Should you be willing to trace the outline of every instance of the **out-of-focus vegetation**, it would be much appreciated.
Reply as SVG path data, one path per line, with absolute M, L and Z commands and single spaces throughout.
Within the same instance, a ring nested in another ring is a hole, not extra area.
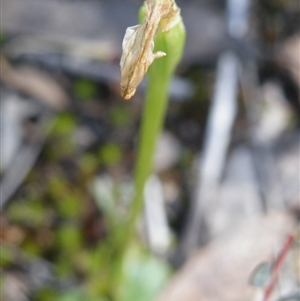
M 117 185 L 113 188 L 115 192 L 112 199 L 105 200 L 105 196 L 100 195 L 99 199 L 91 193 L 92 181 L 101 170 L 113 169 L 116 179 L 122 177 L 121 172 L 118 168 L 124 163 L 124 153 L 120 144 L 107 141 L 99 145 L 94 145 L 92 150 L 82 151 L 74 141 L 74 135 L 80 124 L 77 118 L 72 113 L 63 113 L 55 120 L 55 125 L 37 164 L 36 168 L 31 171 L 24 184 L 2 217 L 2 227 L 4 239 L 7 243 L 1 245 L 1 268 L 11 268 L 21 254 L 11 252 L 17 247 L 28 260 L 41 257 L 52 263 L 57 283 L 65 281 L 75 281 L 73 288 L 58 290 L 51 286 L 43 288 L 36 293 L 35 300 L 100 300 L 111 293 L 110 282 L 113 276 L 114 259 L 120 238 L 124 229 L 125 218 L 118 206 L 120 196 Z M 126 277 L 119 288 L 118 300 L 151 300 L 166 280 L 170 272 L 167 265 L 153 256 L 136 242 L 132 242 L 128 247 L 124 268 Z M 127 122 L 123 115 L 127 111 L 121 103 L 112 105 L 108 112 L 115 117 L 111 119 L 117 122 L 116 127 Z M 86 86 L 82 85 L 83 89 L 75 88 L 81 97 L 86 91 Z M 83 280 L 80 286 L 74 285 L 79 279 Z M 122 118 L 118 117 L 119 112 L 123 113 Z
M 133 176 L 137 155 L 138 133 L 142 123 L 143 93 L 138 93 L 133 101 L 127 103 L 118 96 L 118 87 L 114 82 L 97 80 L 91 77 L 51 68 L 22 57 L 16 59 L 12 56 L 9 60 L 14 68 L 28 64 L 56 79 L 69 96 L 70 102 L 67 108 L 54 113 L 29 95 L 1 82 L 1 96 L 19 95 L 23 101 L 43 109 L 54 118 L 50 122 L 51 131 L 44 143 L 39 157 L 22 184 L 16 191 L 1 213 L 0 220 L 1 233 L 0 262 L 1 267 L 0 285 L 5 286 L 10 275 L 15 280 L 20 279 L 25 288 L 25 300 L 40 301 L 131 301 L 135 300 L 152 301 L 169 280 L 173 272 L 169 259 L 156 256 L 149 250 L 142 221 L 138 221 L 138 235 L 134 235 L 128 239 L 124 237 L 134 184 Z M 215 62 L 203 57 L 197 58 L 186 58 L 180 69 L 181 77 L 193 85 L 193 95 L 184 101 L 172 100 L 168 105 L 164 129 L 179 144 L 177 156 L 173 162 L 163 169 L 156 170 L 162 180 L 168 220 L 174 239 L 174 250 L 180 242 L 182 230 L 186 222 L 186 210 L 191 204 L 195 179 L 194 165 L 201 153 L 208 114 L 215 81 Z M 274 1 L 264 0 L 258 4 L 252 21 L 262 30 L 254 38 L 267 48 L 258 61 L 260 84 L 275 78 L 283 89 L 294 92 L 295 82 L 290 90 L 290 76 L 281 76 L 281 70 L 272 51 L 286 38 L 296 33 L 294 19 L 300 14 L 291 10 L 293 1 Z M 236 123 L 233 130 L 231 147 L 249 144 L 249 131 L 245 106 L 241 101 Z M 293 93 L 287 94 L 287 105 L 290 111 L 288 126 L 284 130 L 292 133 L 299 124 L 298 105 Z M 24 121 L 24 141 L 35 141 L 34 130 L 39 127 L 39 115 L 35 113 Z M 151 127 L 156 118 L 153 107 L 148 113 L 148 129 L 141 135 L 153 135 L 156 140 L 164 119 L 159 120 L 154 134 Z M 14 38 L 14 34 L 4 33 L 0 38 L 0 45 L 4 47 Z M 147 178 L 151 165 L 140 162 L 141 173 Z M 126 239 L 125 260 L 119 261 L 120 249 Z M 145 143 L 146 152 L 153 151 L 155 146 Z M 166 158 L 174 151 L 172 143 Z M 120 261 L 123 269 L 123 273 L 119 279 Z M 206 29 L 195 24 L 197 31 Z M 113 66 L 118 65 L 118 61 L 108 62 Z M 38 281 L 33 276 L 37 275 Z

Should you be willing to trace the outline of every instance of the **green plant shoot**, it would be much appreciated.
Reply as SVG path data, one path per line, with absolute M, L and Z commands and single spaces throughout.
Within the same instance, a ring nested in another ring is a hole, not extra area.
M 143 205 L 143 197 L 144 187 L 147 180 L 152 172 L 153 166 L 153 159 L 157 141 L 161 131 L 165 118 L 168 101 L 168 91 L 170 82 L 173 74 L 182 56 L 185 40 L 185 29 L 180 14 L 180 10 L 173 0 L 155 0 L 151 1 L 147 0 L 140 11 L 140 17 L 141 25 L 127 29 L 123 44 L 123 55 L 121 61 L 121 73 L 122 77 L 121 86 L 121 94 L 126 99 L 130 98 L 135 92 L 137 84 L 141 81 L 141 77 L 148 69 L 148 86 L 146 94 L 146 100 L 143 112 L 138 148 L 136 165 L 134 178 L 135 184 L 135 192 L 133 201 L 130 210 L 129 220 L 124 230 L 124 240 L 121 247 L 121 258 L 123 258 L 130 243 L 134 236 L 134 232 L 135 226 Z M 126 42 L 131 51 L 125 52 Z M 142 32 L 145 35 L 143 40 Z M 143 54 L 147 58 L 142 58 Z
M 143 205 L 143 193 L 145 184 L 153 169 L 153 161 L 157 140 L 160 134 L 165 118 L 168 101 L 168 95 L 169 85 L 173 74 L 182 56 L 185 40 L 185 30 L 180 15 L 178 21 L 172 28 L 165 32 L 160 27 L 156 33 L 154 50 L 166 52 L 166 56 L 154 61 L 150 67 L 147 74 L 148 78 L 148 86 L 146 94 L 146 98 L 139 137 L 139 141 L 135 173 L 135 195 L 133 203 L 130 222 L 134 225 Z M 140 10 L 140 19 L 143 19 L 145 15 L 145 6 Z

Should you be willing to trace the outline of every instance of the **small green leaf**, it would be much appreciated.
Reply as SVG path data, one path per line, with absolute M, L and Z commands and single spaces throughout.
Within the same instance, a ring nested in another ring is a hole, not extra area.
M 49 301 L 58 300 L 59 296 L 57 292 L 52 289 L 49 288 L 45 288 L 39 291 L 35 294 L 35 299 L 38 301 Z
M 83 289 L 79 288 L 74 288 L 64 293 L 58 298 L 55 300 L 60 301 L 93 301 L 95 300 L 90 300 L 85 293 Z
M 122 152 L 120 148 L 117 144 L 111 143 L 106 143 L 100 150 L 100 151 L 99 155 L 101 160 L 104 165 L 111 166 L 115 165 L 121 161 L 122 157 Z
M 92 98 L 96 96 L 98 91 L 97 87 L 95 83 L 85 79 L 80 79 L 82 80 L 77 80 L 74 84 L 74 95 L 79 99 L 84 100 Z
M 30 257 L 35 258 L 37 256 L 41 256 L 42 250 L 35 240 L 31 239 L 29 239 L 25 241 L 22 247 L 25 253 Z
M 14 257 L 10 249 L 1 245 L 0 246 L 0 268 L 5 267 L 9 265 L 14 262 Z
M 17 203 L 12 203 L 7 209 L 7 215 L 12 221 L 25 224 L 32 227 L 35 227 L 48 224 L 47 223 L 47 210 L 44 206 L 42 202 L 39 200 L 33 200 L 33 201 Z
M 97 169 L 99 165 L 99 161 L 96 155 L 89 153 L 85 154 L 79 159 L 79 164 L 80 168 L 84 173 L 89 174 L 94 173 Z
M 271 263 L 262 263 L 256 267 L 252 274 L 250 278 L 250 284 L 255 287 L 262 287 L 266 286 L 271 277 L 273 266 Z
M 120 106 L 113 107 L 110 113 L 110 119 L 113 125 L 119 127 L 120 127 L 128 125 L 132 118 L 132 117 L 128 108 Z
M 124 260 L 124 270 L 123 281 L 119 289 L 119 297 L 118 301 L 130 301 L 134 300 L 145 301 L 152 301 L 157 295 L 166 283 L 170 276 L 170 269 L 166 263 L 158 259 L 151 254 L 144 252 L 136 245 L 131 244 Z
M 77 225 L 69 224 L 71 225 L 66 225 L 59 229 L 58 228 L 57 235 L 57 242 L 62 251 L 66 254 L 73 254 L 77 252 L 81 246 L 82 244 L 82 237 L 80 229 L 78 225 Z
M 73 195 L 70 195 L 70 196 L 62 198 L 61 198 L 57 201 L 59 213 L 60 213 L 62 217 L 67 218 L 75 218 L 80 216 L 82 211 L 82 203 L 80 199 Z
M 53 131 L 54 134 L 60 136 L 69 135 L 75 129 L 76 125 L 76 121 L 73 115 L 72 115 L 68 113 L 63 113 L 65 114 L 62 114 L 57 118 Z

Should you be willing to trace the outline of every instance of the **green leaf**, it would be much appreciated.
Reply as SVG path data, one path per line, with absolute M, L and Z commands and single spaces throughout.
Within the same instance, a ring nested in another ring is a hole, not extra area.
M 47 301 L 58 300 L 59 296 L 57 292 L 52 289 L 48 288 L 45 288 L 39 291 L 35 294 L 35 299 L 38 301 Z
M 62 136 L 71 134 L 71 132 L 75 129 L 76 125 L 76 121 L 73 115 L 72 115 L 68 113 L 63 113 L 65 114 L 61 114 L 56 120 L 55 127 L 54 125 L 53 133 L 56 135 Z
M 143 251 L 136 245 L 131 245 L 126 254 L 123 267 L 123 281 L 119 288 L 119 295 L 118 301 L 130 301 L 134 300 L 145 301 L 152 301 L 166 284 L 170 276 L 170 270 L 168 266 L 165 262 L 158 259 L 152 255 Z
M 77 197 L 73 195 L 69 195 L 71 196 L 61 198 L 57 200 L 58 208 L 60 215 L 65 218 L 75 218 L 80 216 L 82 212 L 82 201 Z
M 120 162 L 122 158 L 122 152 L 120 148 L 117 144 L 111 143 L 107 143 L 100 149 L 100 153 L 99 154 L 100 158 L 102 161 L 102 163 L 108 166 L 112 166 Z
M 26 202 L 12 203 L 7 209 L 7 214 L 10 219 L 15 222 L 22 223 L 32 227 L 35 227 L 48 224 L 47 223 L 47 210 L 44 206 L 42 202 L 39 200 L 31 200 L 33 201 Z
M 58 298 L 58 301 L 87 301 L 87 298 L 84 293 L 81 289 L 75 289 L 68 291 Z
M 95 154 L 87 153 L 82 156 L 81 156 L 79 160 L 79 164 L 80 168 L 84 173 L 89 174 L 96 172 L 96 171 L 99 166 L 99 161 L 96 155 Z
M 96 84 L 90 81 L 85 79 L 80 79 L 82 80 L 77 80 L 74 84 L 74 95 L 79 99 L 84 100 L 96 97 L 98 89 L 97 88 Z
M 112 109 L 110 112 L 110 119 L 113 125 L 118 127 L 122 127 L 128 125 L 132 119 L 132 116 L 128 108 L 120 106 L 117 106 L 113 108 Z
M 65 254 L 73 254 L 77 252 L 81 246 L 82 244 L 82 237 L 80 229 L 78 225 L 75 225 L 71 224 L 69 225 L 65 225 L 59 229 L 58 228 L 57 235 L 57 243 L 61 249 Z
M 11 250 L 8 248 L 2 245 L 0 245 L 0 267 L 5 267 L 9 265 L 14 262 L 14 257 Z
M 262 263 L 256 267 L 252 274 L 250 278 L 250 284 L 255 287 L 262 287 L 266 286 L 271 277 L 273 266 L 271 263 Z

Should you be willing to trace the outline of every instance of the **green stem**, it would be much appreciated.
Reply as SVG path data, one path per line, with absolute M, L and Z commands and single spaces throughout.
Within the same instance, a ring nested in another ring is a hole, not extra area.
M 116 292 L 117 285 L 121 281 L 123 261 L 125 257 L 125 254 L 132 240 L 135 236 L 134 233 L 136 224 L 143 206 L 143 193 L 146 182 L 152 171 L 154 154 L 156 146 L 157 139 L 161 131 L 165 117 L 168 101 L 168 90 L 170 79 L 164 76 L 149 76 L 149 80 L 146 98 L 146 102 L 144 108 L 141 129 L 139 136 L 139 144 L 137 158 L 137 163 L 135 171 L 135 193 L 132 205 L 131 203 L 128 223 L 124 227 L 115 264 L 115 271 L 112 290 Z
M 141 128 L 139 136 L 139 141 L 135 172 L 134 178 L 135 188 L 133 201 L 129 209 L 129 218 L 127 223 L 118 233 L 118 245 L 115 247 L 116 253 L 111 289 L 114 301 L 118 301 L 118 284 L 122 281 L 123 265 L 126 256 L 126 252 L 130 244 L 135 237 L 135 227 L 143 206 L 144 195 L 144 187 L 153 170 L 153 161 L 157 140 L 160 134 L 165 118 L 168 101 L 168 92 L 169 84 L 175 69 L 182 55 L 185 39 L 185 30 L 180 17 L 177 24 L 173 28 L 166 32 L 161 31 L 156 34 L 154 52 L 159 51 L 164 51 L 167 55 L 165 57 L 155 60 L 147 72 L 148 80 L 148 87 L 146 95 L 146 100 L 143 112 Z M 143 7 L 141 11 L 141 20 L 143 16 Z
M 140 133 L 139 150 L 137 158 L 137 164 L 135 172 L 135 197 L 133 201 L 130 223 L 134 224 L 130 227 L 134 229 L 134 225 L 138 216 L 141 211 L 143 203 L 143 193 L 145 184 L 152 171 L 154 154 L 156 146 L 157 139 L 161 131 L 165 117 L 168 100 L 168 94 L 169 78 L 155 77 L 149 76 L 149 85 L 143 117 L 141 132 Z

